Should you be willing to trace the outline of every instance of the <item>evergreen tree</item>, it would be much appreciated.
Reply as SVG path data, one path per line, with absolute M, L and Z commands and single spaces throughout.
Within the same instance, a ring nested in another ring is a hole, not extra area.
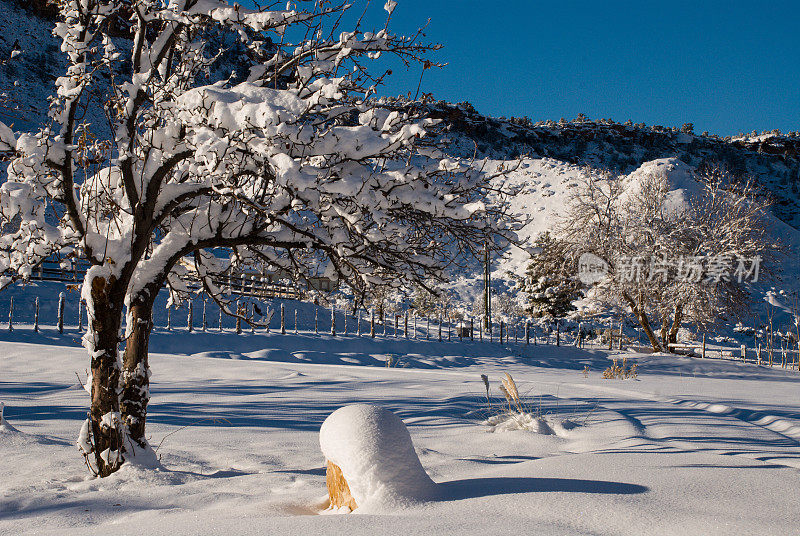
M 534 245 L 539 250 L 527 268 L 525 277 L 518 280 L 518 290 L 524 294 L 524 303 L 523 308 L 526 313 L 535 317 L 562 317 L 576 308 L 571 303 L 581 295 L 581 285 L 575 276 L 574 270 L 569 269 L 574 266 L 565 243 L 546 232 L 537 237 Z

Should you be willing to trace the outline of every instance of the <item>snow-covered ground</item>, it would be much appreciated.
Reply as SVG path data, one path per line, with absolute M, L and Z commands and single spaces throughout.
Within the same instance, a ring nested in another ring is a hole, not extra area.
M 50 327 L 37 336 L 21 326 L 14 333 L 0 332 L 0 401 L 4 402 L 6 425 L 0 432 L 0 533 L 81 534 L 529 534 L 788 534 L 796 531 L 800 516 L 795 506 L 800 464 L 800 374 L 728 361 L 625 354 L 639 365 L 639 379 L 603 380 L 600 373 L 616 355 L 604 350 L 546 346 L 502 346 L 485 342 L 432 342 L 286 334 L 157 333 L 153 340 L 153 381 L 148 430 L 163 466 L 156 470 L 127 466 L 109 479 L 90 478 L 74 443 L 89 402 L 79 383 L 88 362 L 84 350 L 75 346 L 75 330 L 60 336 Z M 439 499 L 398 510 L 323 516 L 326 499 L 324 461 L 319 444 L 319 428 L 327 416 L 340 406 L 363 402 L 382 405 L 398 414 L 408 426 L 421 462 L 439 488 Z M 529 413 L 543 417 L 553 434 L 493 429 L 482 422 L 502 408 L 499 385 L 505 371 L 512 375 Z M 492 411 L 488 410 L 480 374 L 488 374 L 492 389 Z M 386 368 L 389 355 L 401 366 Z

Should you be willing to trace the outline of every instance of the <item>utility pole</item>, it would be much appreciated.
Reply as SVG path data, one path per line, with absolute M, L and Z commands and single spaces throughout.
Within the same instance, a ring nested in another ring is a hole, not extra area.
M 484 330 L 491 330 L 491 320 L 492 316 L 491 309 L 491 286 L 490 263 L 490 257 L 488 241 L 487 239 L 484 246 Z

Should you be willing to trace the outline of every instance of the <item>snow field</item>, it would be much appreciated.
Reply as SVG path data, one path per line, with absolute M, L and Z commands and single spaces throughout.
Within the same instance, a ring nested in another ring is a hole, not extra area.
M 793 505 L 800 445 L 794 437 L 768 429 L 765 419 L 776 418 L 796 426 L 800 421 L 797 397 L 798 374 L 730 362 L 662 356 L 631 356 L 641 364 L 639 380 L 601 380 L 600 372 L 614 353 L 539 346 L 531 357 L 520 356 L 513 347 L 429 343 L 426 358 L 434 365 L 442 358 L 433 355 L 447 345 L 449 353 L 461 352 L 470 365 L 421 369 L 342 364 L 357 341 L 326 338 L 326 353 L 306 349 L 318 339 L 306 336 L 219 336 L 220 355 L 201 355 L 208 336 L 198 333 L 155 340 L 149 436 L 162 464 L 154 469 L 130 465 L 108 479 L 90 478 L 74 443 L 89 402 L 74 373 L 85 369 L 85 351 L 56 342 L 48 345 L 13 342 L 5 332 L 0 347 L 0 400 L 6 403 L 5 420 L 19 431 L 0 430 L 0 533 L 99 534 L 113 530 L 152 534 L 249 534 L 296 533 L 321 534 L 519 534 L 519 526 L 540 534 L 748 534 L 791 533 L 799 520 Z M 400 507 L 379 504 L 360 515 L 318 516 L 326 507 L 324 457 L 319 445 L 321 423 L 339 407 L 364 403 L 388 408 L 405 422 L 422 465 L 441 491 L 439 500 Z M 491 432 L 481 374 L 489 375 L 493 407 L 502 403 L 497 387 L 505 372 L 512 374 L 522 396 L 549 422 L 569 420 L 580 425 L 549 436 L 520 430 Z M 239 345 L 282 343 L 283 349 L 315 356 L 311 362 L 272 362 L 266 349 L 250 353 Z M 744 413 L 712 412 L 690 404 L 714 404 L 760 415 L 748 421 Z M 362 341 L 361 355 L 377 354 L 383 341 Z M 583 361 L 591 364 L 589 379 L 582 378 Z M 183 354 L 163 352 L 180 342 Z

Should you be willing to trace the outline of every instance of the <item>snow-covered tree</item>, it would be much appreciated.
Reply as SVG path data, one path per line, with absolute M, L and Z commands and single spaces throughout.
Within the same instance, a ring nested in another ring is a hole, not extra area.
M 665 166 L 686 178 L 684 187 L 695 186 L 696 192 L 671 188 L 667 174 L 651 170 L 633 174 L 624 179 L 605 173 L 588 173 L 582 186 L 573 198 L 561 232 L 576 257 L 587 252 L 598 256 L 611 267 L 608 276 L 593 287 L 591 295 L 603 301 L 628 307 L 642 327 L 655 351 L 667 350 L 669 342 L 675 342 L 681 323 L 688 320 L 700 325 L 715 323 L 722 315 L 739 313 L 746 304 L 752 276 L 765 276 L 777 243 L 766 231 L 767 202 L 758 198 L 752 185 L 735 181 L 722 169 L 709 169 L 699 173 L 691 172 L 685 164 L 673 162 Z M 656 321 L 661 323 L 660 335 L 652 327 Z M 675 171 L 677 165 L 685 169 Z
M 548 231 L 536 237 L 533 245 L 536 251 L 522 278 L 516 277 L 517 286 L 516 290 L 523 294 L 520 301 L 524 312 L 530 316 L 556 318 L 564 316 L 575 308 L 571 303 L 580 297 L 581 284 L 577 277 L 577 267 L 567 242 L 551 236 Z
M 218 260 L 221 249 L 239 263 L 258 262 L 304 277 L 324 264 L 353 289 L 363 289 L 389 278 L 424 283 L 452 256 L 502 229 L 503 211 L 483 203 L 488 174 L 474 166 L 446 158 L 429 139 L 436 122 L 419 115 L 417 108 L 375 98 L 375 89 L 384 76 L 370 75 L 369 60 L 390 53 L 407 62 L 421 60 L 434 46 L 390 33 L 387 26 L 396 2 L 386 2 L 387 25 L 368 32 L 359 24 L 343 32 L 341 15 L 350 7 L 320 0 L 280 11 L 252 10 L 220 0 L 62 0 L 55 32 L 69 61 L 50 104 L 51 121 L 38 132 L 19 135 L 6 181 L 0 190 L 0 215 L 16 230 L 2 239 L 0 267 L 24 273 L 44 257 L 85 258 L 91 263 L 81 290 L 91 319 L 83 341 L 91 360 L 91 409 L 78 442 L 92 468 L 103 477 L 115 472 L 125 460 L 150 450 L 144 435 L 150 382 L 147 355 L 154 297 L 166 283 L 180 296 L 182 262 L 189 258 L 206 291 L 230 314 L 237 315 L 210 276 L 225 268 Z M 249 52 L 250 70 L 215 81 L 205 77 L 225 51 L 209 47 L 208 32 L 233 32 Z M 132 11 L 131 42 L 110 39 L 110 23 L 122 9 Z M 108 120 L 109 137 L 83 119 L 89 107 L 101 107 Z M 99 101 L 93 98 L 103 86 L 109 90 Z

